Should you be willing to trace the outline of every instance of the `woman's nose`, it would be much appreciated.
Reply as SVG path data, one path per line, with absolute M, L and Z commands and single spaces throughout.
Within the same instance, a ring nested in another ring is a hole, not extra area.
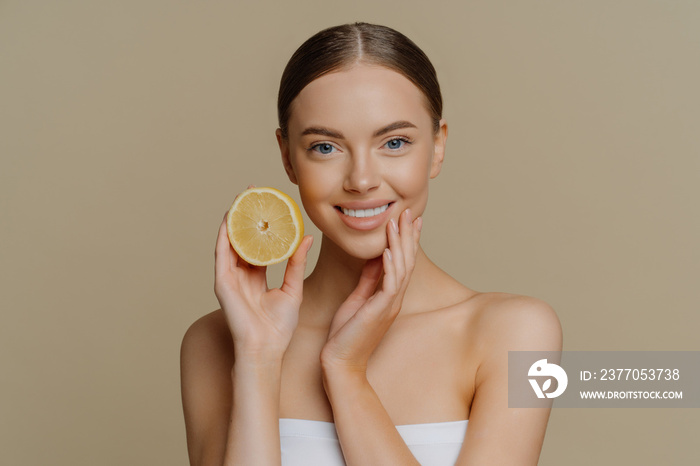
M 370 153 L 365 153 L 361 154 L 355 154 L 350 158 L 343 188 L 347 191 L 361 194 L 377 188 L 380 183 L 380 176 L 378 168 L 374 162 Z

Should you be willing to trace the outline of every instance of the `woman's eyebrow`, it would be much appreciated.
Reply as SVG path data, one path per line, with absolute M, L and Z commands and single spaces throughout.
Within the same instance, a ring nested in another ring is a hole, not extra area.
M 313 134 L 329 137 L 340 139 L 344 139 L 343 135 L 340 131 L 318 126 L 313 126 L 305 129 L 301 134 L 303 136 Z M 410 122 L 405 120 L 401 120 L 392 123 L 376 131 L 373 135 L 373 137 L 378 137 L 396 129 L 409 128 L 416 128 L 416 126 Z
M 415 125 L 408 121 L 403 120 L 401 121 L 397 121 L 386 126 L 380 129 L 374 133 L 373 137 L 378 137 L 389 132 L 397 129 L 408 128 L 416 128 Z
M 344 136 L 338 131 L 323 127 L 316 126 L 310 127 L 305 129 L 301 134 L 303 136 L 313 134 L 335 138 L 340 139 L 344 139 Z

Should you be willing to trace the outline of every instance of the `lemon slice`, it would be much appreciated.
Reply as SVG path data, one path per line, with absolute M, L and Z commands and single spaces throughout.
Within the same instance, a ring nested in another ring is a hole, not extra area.
M 274 188 L 268 187 L 255 187 L 243 191 L 236 199 L 228 212 L 227 221 L 227 231 L 230 242 L 237 254 L 248 263 L 259 266 L 265 266 L 281 262 L 290 257 L 296 250 L 300 244 L 304 234 L 303 220 L 300 209 L 293 199 L 286 194 Z

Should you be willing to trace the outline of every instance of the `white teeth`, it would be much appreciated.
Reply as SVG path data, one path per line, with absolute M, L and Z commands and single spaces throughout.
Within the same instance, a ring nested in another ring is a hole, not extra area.
M 341 208 L 343 213 L 348 216 L 361 218 L 366 217 L 371 217 L 379 214 L 383 212 L 388 208 L 389 204 L 372 209 L 357 210 L 351 209 Z

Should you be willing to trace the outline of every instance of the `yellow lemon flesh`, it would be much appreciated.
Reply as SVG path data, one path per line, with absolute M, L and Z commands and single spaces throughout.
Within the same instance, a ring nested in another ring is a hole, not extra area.
M 256 187 L 247 189 L 238 196 L 229 210 L 227 218 L 227 231 L 230 243 L 238 255 L 244 260 L 252 265 L 265 266 L 281 262 L 290 257 L 296 250 L 300 244 L 304 234 L 303 220 L 300 209 L 293 199 L 286 194 L 274 188 L 266 187 Z

